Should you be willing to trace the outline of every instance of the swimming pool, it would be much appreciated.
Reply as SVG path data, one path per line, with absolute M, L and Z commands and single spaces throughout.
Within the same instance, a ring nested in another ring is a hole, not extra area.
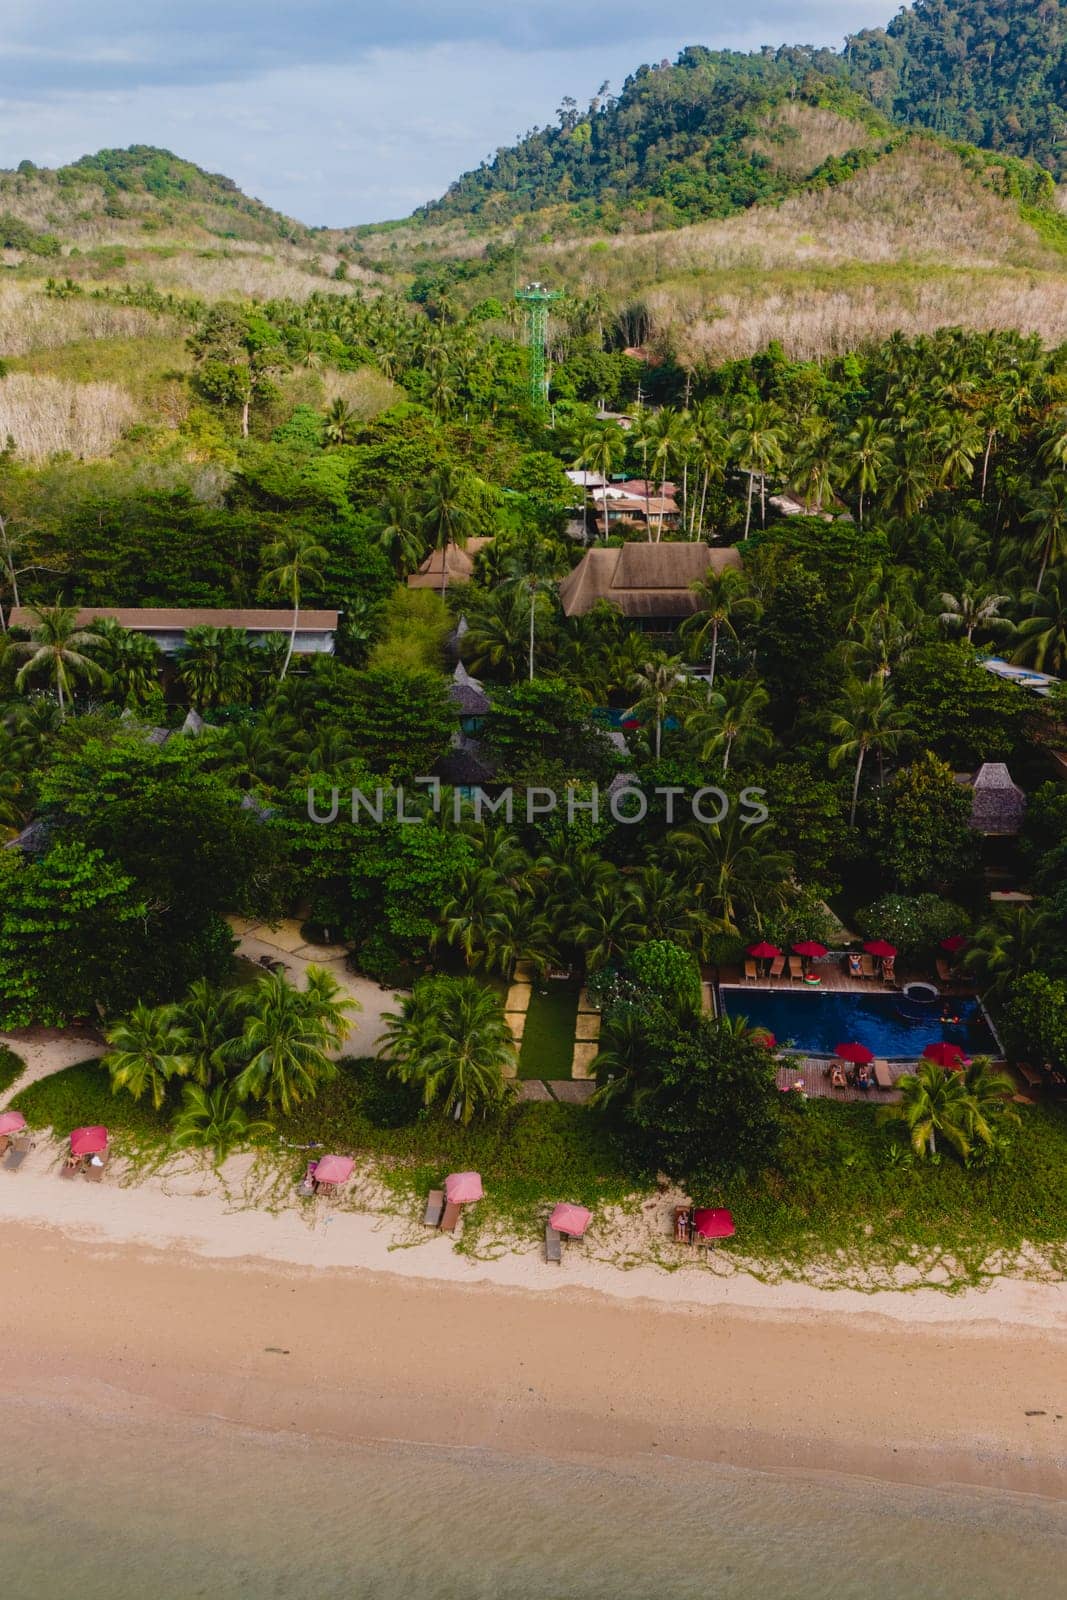
M 1001 1055 L 1001 1050 L 977 1000 L 949 997 L 925 1020 L 913 1020 L 900 1014 L 898 994 L 808 990 L 765 989 L 741 986 L 722 986 L 719 991 L 723 1010 L 730 1017 L 746 1017 L 751 1026 L 768 1028 L 782 1047 L 815 1056 L 830 1056 L 840 1042 L 857 1041 L 867 1046 L 877 1058 L 918 1059 L 927 1044 L 942 1040 L 959 1045 L 969 1055 Z

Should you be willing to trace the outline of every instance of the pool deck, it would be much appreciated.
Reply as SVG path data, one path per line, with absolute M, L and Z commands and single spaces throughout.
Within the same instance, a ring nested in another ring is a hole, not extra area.
M 782 1091 L 795 1091 L 799 1083 L 806 1098 L 813 1099 L 830 1099 L 844 1103 L 861 1101 L 878 1104 L 892 1104 L 902 1099 L 898 1089 L 885 1090 L 875 1087 L 865 1090 L 848 1086 L 841 1088 L 832 1087 L 830 1079 L 831 1063 L 842 1065 L 834 1058 L 814 1057 L 795 1054 L 787 1056 L 779 1055 L 776 1076 L 777 1087 Z M 887 1063 L 894 1082 L 903 1074 L 914 1070 L 915 1062 L 891 1060 Z

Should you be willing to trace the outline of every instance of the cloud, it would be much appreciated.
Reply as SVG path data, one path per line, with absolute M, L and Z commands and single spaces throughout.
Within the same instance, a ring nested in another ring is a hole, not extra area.
M 645 0 L 540 0 L 524 5 L 502 5 L 484 0 L 393 0 L 384 6 L 341 0 L 181 0 L 98 0 L 91 7 L 82 0 L 8 0 L 4 32 L 0 42 L 0 95 L 24 96 L 28 91 L 123 88 L 141 85 L 220 83 L 298 67 L 358 62 L 375 51 L 448 45 L 487 46 L 538 53 L 548 49 L 569 52 L 633 46 L 662 30 L 668 41 L 762 43 L 839 41 L 845 32 L 889 17 L 889 0 L 759 0 L 742 10 L 721 0 L 676 0 L 658 17 Z

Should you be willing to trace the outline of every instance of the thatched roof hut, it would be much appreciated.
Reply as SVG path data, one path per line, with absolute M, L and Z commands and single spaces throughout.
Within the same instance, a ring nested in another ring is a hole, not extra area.
M 1002 763 L 985 763 L 970 782 L 972 793 L 972 810 L 969 824 L 972 829 L 986 836 L 1015 836 L 1020 832 L 1026 809 L 1026 797 L 1024 791 L 1015 784 L 1006 765 Z
M 629 543 L 619 548 L 595 548 L 588 550 L 580 563 L 563 579 L 558 593 L 566 616 L 584 615 L 603 599 L 617 607 L 625 617 L 676 622 L 695 613 L 699 603 L 692 587 L 711 571 L 742 567 L 740 555 L 735 547 L 711 548 L 702 542 Z
M 449 696 L 462 717 L 477 717 L 486 715 L 490 708 L 490 701 L 481 684 L 471 676 L 460 661 L 454 670 L 452 683 L 449 687 Z

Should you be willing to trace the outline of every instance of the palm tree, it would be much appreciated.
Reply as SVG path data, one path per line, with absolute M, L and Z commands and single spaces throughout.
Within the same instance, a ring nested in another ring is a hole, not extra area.
M 1007 1121 L 1020 1121 L 1011 1104 L 1017 1086 L 1009 1073 L 996 1069 L 989 1057 L 976 1057 L 963 1069 L 963 1080 L 969 1099 L 969 1132 L 972 1139 L 988 1146 L 994 1142 L 997 1125 Z
M 763 686 L 741 679 L 728 680 L 722 689 L 711 694 L 707 702 L 699 707 L 687 720 L 686 727 L 699 741 L 701 759 L 706 761 L 721 755 L 723 772 L 727 772 L 734 747 L 743 752 L 767 748 L 772 742 L 772 735 L 763 718 L 770 704 L 770 695 Z
M 232 1151 L 255 1137 L 272 1131 L 270 1122 L 250 1119 L 240 1103 L 235 1086 L 222 1084 L 210 1089 L 198 1083 L 184 1085 L 183 1106 L 175 1122 L 172 1143 L 179 1148 L 197 1147 L 213 1148 L 215 1164 L 220 1166 Z
M 237 991 L 218 988 L 202 978 L 194 982 L 176 1009 L 177 1021 L 185 1040 L 184 1050 L 189 1062 L 189 1074 L 198 1085 L 208 1086 L 219 1073 L 225 1070 L 227 1046 L 241 1029 L 237 1003 Z
M 994 593 L 984 585 L 968 585 L 963 587 L 958 597 L 948 593 L 942 593 L 940 599 L 943 609 L 938 619 L 947 632 L 962 633 L 968 643 L 972 642 L 974 634 L 979 631 L 989 634 L 1009 632 L 1012 628 L 1011 622 L 999 614 L 1001 606 L 1009 602 L 1010 596 Z
M 189 1041 L 181 1026 L 178 1010 L 173 1006 L 152 1007 L 138 1001 L 128 1017 L 113 1025 L 106 1033 L 109 1048 L 103 1063 L 110 1073 L 113 1092 L 125 1088 L 136 1101 L 149 1089 L 155 1110 L 160 1109 L 164 1101 L 168 1084 L 172 1078 L 188 1076 L 192 1063 L 188 1048 Z
M 1057 938 L 1056 923 L 1051 913 L 1023 904 L 1002 911 L 976 930 L 963 957 L 963 966 L 982 986 L 987 997 L 1002 999 L 1017 979 L 1027 972 L 1044 966 Z
M 426 544 L 422 515 L 412 492 L 408 489 L 401 489 L 392 494 L 381 508 L 383 524 L 377 534 L 377 540 L 399 579 L 405 577 L 417 567 L 425 554 Z
M 597 971 L 624 956 L 646 937 L 647 931 L 639 889 L 635 883 L 621 878 L 616 869 L 612 882 L 599 883 L 585 900 L 571 906 L 566 932 L 566 941 L 581 950 L 588 970 Z
M 580 442 L 580 451 L 575 463 L 577 468 L 598 474 L 607 484 L 626 455 L 626 439 L 618 425 L 610 421 L 598 421 L 589 427 L 582 436 Z M 607 496 L 605 491 L 602 495 L 605 526 L 605 539 L 608 531 Z M 583 506 L 583 524 L 586 511 Z
M 828 730 L 838 742 L 829 752 L 830 768 L 837 768 L 844 760 L 856 758 L 850 810 L 850 826 L 855 826 L 858 797 L 863 766 L 868 752 L 875 751 L 881 757 L 895 749 L 903 735 L 902 719 L 882 678 L 875 678 L 867 684 L 853 680 L 845 686 L 840 710 L 831 716 Z
M 29 658 L 16 675 L 15 684 L 20 693 L 31 678 L 46 674 L 56 694 L 61 718 L 65 717 L 67 700 L 73 697 L 72 683 L 79 677 L 92 682 L 100 676 L 100 669 L 88 652 L 97 640 L 93 634 L 78 627 L 78 607 L 63 605 L 58 596 L 55 605 L 29 608 L 33 624 L 30 641 L 15 643 L 15 653 Z
M 337 1027 L 324 1021 L 319 1005 L 309 1003 L 307 995 L 291 986 L 282 974 L 265 974 L 241 996 L 245 1016 L 241 1032 L 228 1049 L 231 1058 L 242 1062 L 234 1082 L 240 1098 L 251 1096 L 264 1100 L 269 1107 L 279 1107 L 287 1116 L 303 1099 L 313 1097 L 321 1085 L 336 1076 L 336 1066 L 327 1053 L 337 1036 Z M 308 968 L 309 985 L 316 969 Z
M 208 625 L 196 625 L 187 629 L 184 644 L 178 659 L 178 675 L 194 706 L 201 711 L 217 706 L 239 703 L 249 696 L 253 675 L 253 663 L 247 637 L 243 630 L 232 628 L 218 628 Z
M 447 552 L 450 545 L 463 548 L 474 531 L 475 521 L 470 474 L 447 461 L 436 466 L 428 478 L 423 509 L 423 527 L 435 550 L 440 551 L 442 559 L 441 594 L 443 599 L 447 588 Z
M 466 604 L 467 630 L 463 639 L 463 658 L 476 672 L 488 667 L 510 679 L 517 679 L 527 665 L 529 649 L 529 617 L 525 594 L 516 586 L 504 584 Z
M 730 443 L 740 469 L 748 478 L 744 539 L 749 536 L 754 485 L 758 476 L 761 488 L 761 524 L 765 522 L 765 482 L 767 474 L 781 466 L 784 458 L 781 429 L 782 417 L 779 408 L 770 402 L 756 401 L 744 411 L 731 437 Z
M 969 1157 L 972 1147 L 972 1128 L 976 1128 L 971 1100 L 962 1075 L 954 1071 L 947 1071 L 932 1061 L 922 1060 L 917 1064 L 915 1072 L 903 1075 L 896 1082 L 901 1094 L 901 1104 L 891 1108 L 890 1114 L 900 1118 L 907 1127 L 913 1152 L 921 1159 L 936 1153 L 936 1139 L 939 1134 L 965 1162 Z
M 126 629 L 112 618 L 99 618 L 91 624 L 87 632 L 98 637 L 98 642 L 93 650 L 93 657 L 106 679 L 109 691 L 120 704 L 129 707 L 142 706 L 158 688 L 162 656 L 154 640 L 142 633 Z
M 1067 557 L 1067 473 L 1059 472 L 1051 475 L 1028 495 L 1029 510 L 1023 518 L 1025 522 L 1034 524 L 1036 531 L 1029 553 L 1041 560 L 1035 591 L 1040 592 L 1049 563 L 1062 563 Z
M 267 547 L 264 553 L 265 570 L 262 579 L 263 589 L 284 596 L 292 604 L 292 623 L 287 652 L 278 681 L 284 681 L 290 665 L 298 629 L 301 594 L 305 581 L 322 582 L 321 566 L 328 558 L 328 552 L 311 535 L 300 529 L 290 529 Z
M 696 825 L 675 831 L 667 848 L 687 878 L 691 895 L 689 919 L 703 945 L 709 932 L 737 934 L 743 921 L 759 928 L 762 913 L 787 903 L 792 862 L 788 854 L 775 847 L 769 823 L 745 827 L 735 807 L 723 822 Z
M 503 1101 L 511 1089 L 504 1069 L 513 1067 L 515 1051 L 500 997 L 473 978 L 430 977 L 417 982 L 398 1013 L 384 1013 L 383 1043 L 378 1055 L 388 1061 L 390 1071 L 404 1082 L 420 1084 L 426 1107 L 441 1101 L 444 1113 L 467 1125 L 476 1111 Z
M 359 424 L 358 413 L 339 395 L 331 402 L 325 414 L 323 431 L 326 441 L 331 445 L 338 446 L 350 444 Z
M 709 690 L 714 687 L 719 640 L 722 633 L 736 640 L 735 618 L 754 615 L 756 608 L 747 577 L 737 568 L 726 567 L 719 569 L 710 569 L 704 577 L 691 585 L 697 598 L 698 610 L 684 621 L 679 631 L 682 641 L 693 644 L 701 659 L 710 646 Z
M 654 758 L 659 759 L 661 754 L 662 726 L 670 704 L 686 681 L 685 674 L 679 670 L 681 663 L 678 657 L 668 657 L 664 652 L 657 652 L 632 676 L 631 685 L 638 693 L 637 701 L 623 715 L 627 718 L 634 716 L 652 716 L 655 724 Z
M 891 460 L 891 435 L 884 422 L 870 415 L 859 417 L 845 440 L 842 468 L 844 486 L 856 488 L 858 496 L 858 523 L 863 526 L 865 499 L 877 491 L 880 480 Z
M 1067 566 L 1053 570 L 1043 591 L 1034 590 L 1023 595 L 1023 601 L 1031 604 L 1031 614 L 1018 625 L 1016 633 L 1019 644 L 1012 658 L 1016 662 L 1058 675 L 1067 672 Z

